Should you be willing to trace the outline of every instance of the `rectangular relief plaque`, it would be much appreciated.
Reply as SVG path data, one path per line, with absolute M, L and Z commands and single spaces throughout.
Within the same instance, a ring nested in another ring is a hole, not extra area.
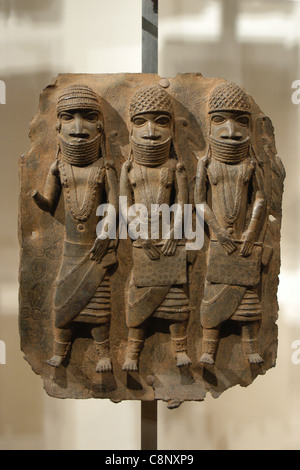
M 33 371 L 41 376 L 47 394 L 57 398 L 108 398 L 115 402 L 126 400 L 164 400 L 171 409 L 188 400 L 203 401 L 208 391 L 215 397 L 234 385 L 250 385 L 256 377 L 275 366 L 277 350 L 277 289 L 280 266 L 280 239 L 282 196 L 285 171 L 276 150 L 272 123 L 243 88 L 222 79 L 206 78 L 199 74 L 181 74 L 167 80 L 155 74 L 62 74 L 40 94 L 39 108 L 30 125 L 31 149 L 20 158 L 19 237 L 21 247 L 19 324 L 22 350 Z M 205 242 L 188 247 L 199 238 Z M 201 207 L 205 220 L 199 216 Z

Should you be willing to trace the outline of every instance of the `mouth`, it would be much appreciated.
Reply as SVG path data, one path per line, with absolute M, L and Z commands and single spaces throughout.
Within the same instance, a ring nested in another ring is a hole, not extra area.
M 155 136 L 150 137 L 148 136 L 143 136 L 142 139 L 148 141 L 152 143 L 153 141 L 154 143 L 161 139 L 161 137 L 159 136 L 155 137 L 157 136 L 153 137 Z
M 156 145 L 161 143 L 161 136 L 155 137 L 150 137 L 146 136 L 142 138 L 142 141 L 146 143 L 148 145 Z
M 234 135 L 230 135 L 224 134 L 225 135 L 221 135 L 221 138 L 225 140 L 230 140 L 237 141 L 242 140 L 242 135 L 238 134 Z
M 225 145 L 226 144 L 235 145 L 239 145 L 248 140 L 248 138 L 244 139 L 240 136 L 230 136 L 232 137 L 225 136 L 221 136 L 221 141 L 223 141 Z
M 132 142 L 136 145 L 150 147 L 160 147 L 163 145 L 168 145 L 171 141 L 171 137 L 166 138 L 168 139 L 162 140 L 162 136 L 156 137 L 142 137 L 138 138 L 138 139 L 132 136 L 131 138 Z
M 236 138 L 231 138 L 225 137 L 227 138 L 223 138 L 224 141 L 231 144 L 238 144 L 241 140 L 242 139 Z
M 70 143 L 78 144 L 83 143 L 84 143 L 90 138 L 86 137 L 75 137 L 73 136 L 70 141 Z
M 147 142 L 151 145 L 156 145 L 160 143 L 160 140 L 158 139 L 148 139 L 148 140 Z
M 232 137 L 231 138 L 222 136 L 219 138 L 215 138 L 217 137 L 210 136 L 210 140 L 217 143 L 218 142 L 224 145 L 224 146 L 229 145 L 233 147 L 238 147 L 249 144 L 250 139 L 248 135 L 245 139 Z

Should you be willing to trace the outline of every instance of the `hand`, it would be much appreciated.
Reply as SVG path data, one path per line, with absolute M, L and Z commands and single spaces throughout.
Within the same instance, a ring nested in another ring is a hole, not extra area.
M 233 253 L 237 248 L 236 244 L 234 242 L 230 237 L 226 229 L 220 228 L 220 229 L 216 235 L 219 243 L 229 255 Z
M 96 239 L 92 248 L 90 251 L 90 259 L 98 263 L 100 263 L 103 257 L 107 251 L 110 241 L 108 237 L 105 239 L 96 238 Z
M 46 212 L 52 212 L 52 208 L 50 203 L 49 203 L 48 199 L 43 196 L 37 189 L 35 189 L 31 192 L 31 196 L 37 206 L 42 210 Z
M 244 257 L 250 256 L 252 252 L 254 244 L 253 235 L 253 233 L 247 230 L 243 233 L 241 239 L 243 242 L 243 243 L 240 250 L 240 254 Z
M 163 255 L 167 256 L 171 256 L 175 255 L 176 250 L 178 242 L 178 240 L 170 239 L 166 239 L 168 240 L 165 240 L 163 245 L 162 250 Z
M 43 197 L 37 189 L 33 189 L 31 193 L 31 196 L 37 205 L 38 205 L 39 201 L 40 201 L 44 198 Z
M 145 251 L 150 259 L 155 260 L 160 258 L 160 251 L 155 245 L 152 240 L 144 240 L 141 245 L 142 247 Z

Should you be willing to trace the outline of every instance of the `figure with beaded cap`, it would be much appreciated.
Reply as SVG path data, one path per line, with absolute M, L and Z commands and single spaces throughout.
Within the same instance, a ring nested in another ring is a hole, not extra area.
M 118 189 L 116 173 L 106 156 L 104 124 L 100 98 L 92 89 L 84 85 L 75 84 L 65 89 L 58 98 L 57 113 L 58 150 L 56 159 L 49 170 L 43 194 L 35 190 L 32 195 L 35 202 L 42 210 L 53 215 L 62 196 L 65 216 L 65 238 L 61 266 L 57 277 L 54 298 L 54 347 L 53 356 L 46 362 L 56 368 L 62 364 L 72 343 L 74 325 L 82 323 L 88 324 L 98 352 L 97 372 L 110 371 L 112 367 L 109 340 L 111 310 L 110 297 L 110 271 L 116 262 L 113 244 L 109 237 L 97 236 L 96 229 L 99 219 L 96 213 L 98 206 L 105 200 L 117 209 L 118 205 Z
M 129 329 L 128 340 L 123 369 L 127 371 L 138 370 L 139 359 L 150 319 L 155 318 L 163 322 L 168 322 L 173 353 L 175 357 L 177 366 L 188 366 L 191 362 L 187 354 L 187 329 L 190 311 L 187 287 L 186 256 L 184 241 L 175 237 L 176 222 L 172 218 L 169 235 L 164 240 L 160 217 L 157 237 L 153 237 L 150 230 L 146 239 L 138 238 L 133 242 L 133 268 L 130 276 L 126 301 L 126 321 Z M 141 88 L 133 97 L 130 104 L 130 117 L 131 121 L 130 140 L 131 149 L 129 158 L 123 165 L 120 180 L 120 196 L 126 196 L 128 208 L 134 203 L 146 206 L 149 223 L 152 206 L 158 207 L 165 204 L 170 206 L 175 203 L 183 210 L 184 204 L 188 203 L 188 185 L 185 167 L 178 159 L 174 135 L 174 113 L 171 95 L 161 86 L 154 85 Z
M 266 200 L 264 190 L 263 171 L 251 146 L 251 109 L 249 97 L 242 88 L 231 82 L 222 82 L 213 89 L 208 102 L 209 130 L 208 154 L 198 162 L 195 189 L 195 203 L 204 205 L 204 217 L 209 229 L 210 237 L 207 272 L 203 300 L 201 306 L 201 321 L 203 329 L 202 351 L 200 362 L 213 365 L 219 342 L 221 325 L 228 320 L 235 320 L 241 326 L 243 351 L 250 364 L 258 364 L 264 361 L 259 352 L 257 337 L 262 314 L 258 287 L 260 280 L 261 258 L 266 220 Z

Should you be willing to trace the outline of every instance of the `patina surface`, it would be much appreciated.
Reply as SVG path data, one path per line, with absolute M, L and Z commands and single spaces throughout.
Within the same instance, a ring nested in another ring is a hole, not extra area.
M 277 289 L 280 266 L 280 235 L 284 169 L 276 150 L 274 131 L 271 121 L 243 89 L 222 79 L 206 78 L 199 74 L 184 74 L 168 79 L 152 74 L 63 75 L 41 92 L 39 108 L 30 125 L 31 148 L 20 160 L 19 231 L 20 247 L 20 310 L 19 317 L 21 348 L 33 371 L 41 376 L 47 393 L 56 398 L 108 398 L 116 402 L 124 400 L 165 400 L 171 409 L 188 400 L 202 401 L 209 391 L 215 398 L 234 385 L 249 386 L 257 376 L 275 366 L 277 350 Z M 126 195 L 130 204 L 192 204 L 195 212 L 196 204 L 204 206 L 204 243 L 202 249 L 186 250 L 186 238 L 165 240 L 160 234 L 155 240 L 135 240 L 118 237 L 108 243 L 97 238 L 97 206 L 102 203 L 113 204 L 119 217 L 118 198 Z

